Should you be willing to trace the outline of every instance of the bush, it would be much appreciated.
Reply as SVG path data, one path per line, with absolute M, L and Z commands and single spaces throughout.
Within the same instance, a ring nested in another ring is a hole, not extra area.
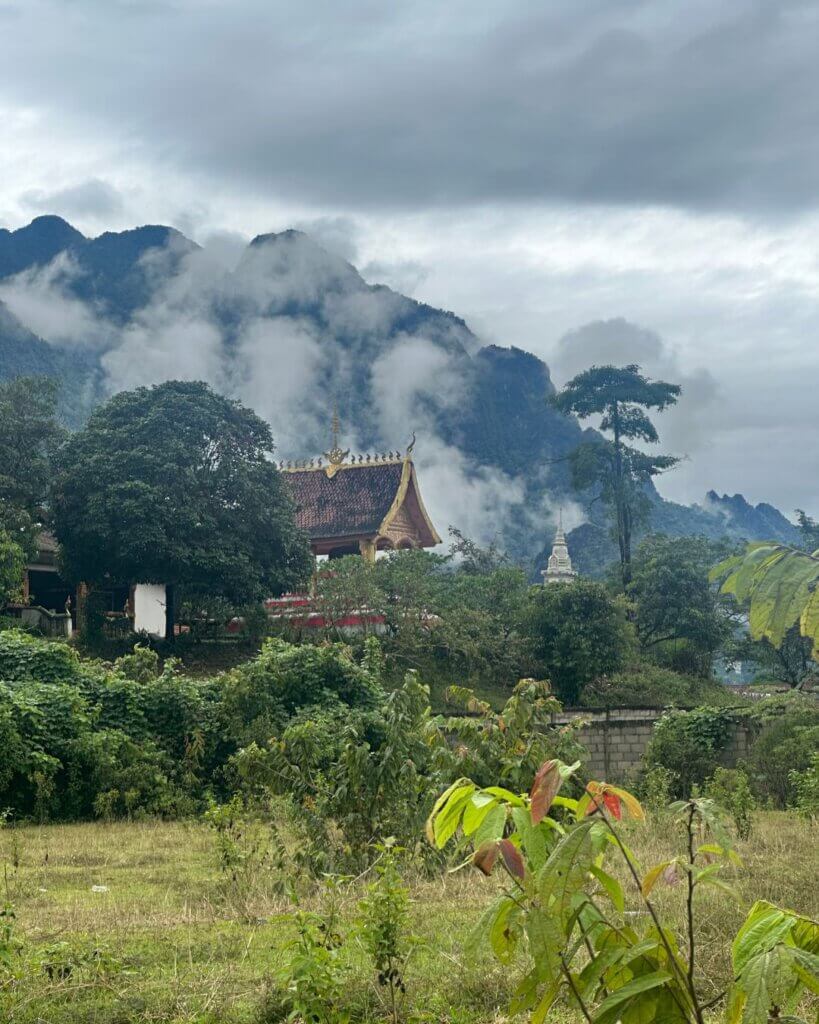
M 750 789 L 748 777 L 743 770 L 719 767 L 705 785 L 705 795 L 725 810 L 732 818 L 739 838 L 746 840 L 750 837 L 752 823 L 752 812 L 756 807 L 756 802 Z
M 819 753 L 814 753 L 810 767 L 803 771 L 792 771 L 789 775 L 789 781 L 795 796 L 794 804 L 798 812 L 805 818 L 814 818 L 819 816 Z
M 79 683 L 83 674 L 81 662 L 75 650 L 65 643 L 46 640 L 21 630 L 14 629 L 0 632 L 0 680 L 11 683 L 33 680 L 43 683 Z
M 728 688 L 716 681 L 684 674 L 649 663 L 638 663 L 625 670 L 595 680 L 585 686 L 581 694 L 580 702 L 583 707 L 667 707 L 722 706 L 735 705 L 739 700 Z
M 797 797 L 791 777 L 792 772 L 799 774 L 807 771 L 819 747 L 819 705 L 811 695 L 792 692 L 759 702 L 749 713 L 749 719 L 757 733 L 746 765 L 752 789 L 758 799 L 780 808 L 792 805 Z
M 225 712 L 231 733 L 242 743 L 264 744 L 272 736 L 281 732 L 290 717 L 304 707 L 331 707 L 341 705 L 351 708 L 372 709 L 384 698 L 374 661 L 366 657 L 362 663 L 355 661 L 348 645 L 337 643 L 296 646 L 277 639 L 267 639 L 258 657 L 231 672 L 224 681 Z M 378 642 L 374 641 L 367 647 L 374 659 Z
M 677 798 L 688 799 L 694 786 L 701 786 L 712 776 L 719 765 L 719 756 L 728 741 L 731 718 L 727 711 L 708 708 L 699 708 L 692 711 L 674 711 L 664 714 L 655 724 L 653 735 L 644 756 L 644 763 L 647 770 L 659 765 L 673 773 L 672 794 Z

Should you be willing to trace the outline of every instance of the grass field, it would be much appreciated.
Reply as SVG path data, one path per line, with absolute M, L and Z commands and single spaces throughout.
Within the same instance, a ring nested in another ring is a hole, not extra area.
M 31 827 L 0 830 L 0 863 L 4 863 L 5 898 L 14 905 L 20 949 L 12 955 L 13 979 L 0 968 L 0 1020 L 32 1024 L 124 1024 L 131 1021 L 223 1024 L 276 1021 L 276 976 L 287 956 L 287 945 L 294 935 L 289 904 L 263 876 L 257 879 L 243 915 L 226 895 L 209 830 L 196 823 L 121 823 Z M 463 949 L 465 936 L 498 884 L 466 870 L 455 875 L 411 881 L 413 928 L 419 939 L 407 971 L 407 1016 L 425 1021 L 482 1022 L 503 1020 L 515 971 L 498 966 L 488 955 L 468 956 Z M 740 901 L 711 889 L 700 904 L 699 936 L 706 994 L 727 980 L 729 941 L 754 898 L 764 898 L 815 916 L 819 910 L 817 879 L 819 828 L 782 812 L 758 812 L 751 840 L 739 846 L 744 862 L 733 879 Z M 347 991 L 354 1020 L 379 1020 L 385 1013 L 360 943 L 352 936 L 344 946 L 349 972 Z M 664 822 L 634 826 L 629 840 L 643 865 L 661 860 L 674 845 L 673 830 Z M 679 927 L 681 905 L 678 890 L 666 890 L 658 898 L 659 907 Z M 341 892 L 343 917 L 350 921 L 366 880 L 357 881 Z M 559 1007 L 549 1019 L 565 1024 L 577 1018 Z M 304 897 L 305 905 L 319 905 L 322 897 L 314 892 Z

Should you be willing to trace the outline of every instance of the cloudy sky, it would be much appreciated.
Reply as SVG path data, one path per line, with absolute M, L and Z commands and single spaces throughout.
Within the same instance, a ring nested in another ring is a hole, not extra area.
M 692 502 L 712 487 L 819 513 L 819 5 L 811 2 L 545 0 L 370 2 L 243 0 L 0 0 L 0 226 L 17 228 L 42 212 L 58 212 L 88 234 L 159 221 L 228 251 L 244 238 L 294 225 L 305 226 L 375 279 L 462 315 L 485 340 L 521 346 L 547 358 L 558 381 L 592 361 L 634 361 L 685 386 L 682 405 L 662 423 L 666 447 L 689 457 L 660 487 L 668 496 Z

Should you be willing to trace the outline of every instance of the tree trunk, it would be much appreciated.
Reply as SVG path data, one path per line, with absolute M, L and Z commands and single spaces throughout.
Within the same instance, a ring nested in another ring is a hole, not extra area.
M 615 499 L 618 543 L 620 555 L 622 585 L 625 590 L 631 581 L 631 534 L 630 513 L 625 499 L 623 475 L 622 452 L 619 417 L 619 403 L 615 401 L 612 412 L 612 423 L 614 438 L 615 470 Z

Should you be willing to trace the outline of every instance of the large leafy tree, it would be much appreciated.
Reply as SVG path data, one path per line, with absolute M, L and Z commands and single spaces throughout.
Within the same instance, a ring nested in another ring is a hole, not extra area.
M 48 497 L 55 455 L 66 433 L 56 420 L 56 412 L 59 386 L 52 378 L 15 378 L 0 384 L 0 514 L 3 524 L 13 540 L 30 553 L 38 526 L 48 518 Z
M 25 552 L 23 547 L 9 532 L 4 526 L 0 523 L 0 608 L 11 602 L 21 600 L 26 562 Z
M 796 509 L 796 513 L 798 526 L 802 539 L 802 546 L 806 551 L 816 553 L 819 549 L 819 522 L 800 509 Z
M 812 644 L 812 657 L 819 660 L 819 555 L 775 543 L 757 543 L 749 546 L 745 552 L 724 560 L 711 571 L 711 579 L 720 581 L 721 594 L 733 596 L 741 607 L 747 609 L 750 635 L 754 641 L 767 641 L 778 650 L 793 642 L 795 630 Z
M 85 429 L 73 435 L 62 451 L 53 493 L 55 531 L 62 548 L 62 568 L 69 579 L 96 584 L 106 582 L 156 582 L 184 586 L 186 592 L 222 595 L 234 602 L 250 601 L 297 585 L 309 574 L 311 562 L 307 541 L 294 524 L 294 507 L 286 485 L 269 457 L 274 448 L 269 426 L 248 409 L 215 393 L 205 383 L 174 381 L 117 395 L 93 414 Z
M 690 537 L 672 538 L 655 534 L 642 541 L 634 553 L 632 578 L 626 592 L 634 605 L 637 637 L 643 653 L 682 669 L 706 676 L 710 675 L 713 656 L 732 633 L 732 623 L 709 583 L 708 574 L 722 547 L 704 538 Z
M 624 367 L 594 366 L 574 377 L 551 401 L 564 413 L 572 413 L 582 419 L 600 415 L 599 429 L 605 436 L 579 444 L 571 455 L 573 483 L 579 490 L 594 490 L 610 511 L 619 548 L 622 585 L 626 588 L 631 580 L 632 538 L 635 527 L 647 518 L 650 505 L 647 487 L 653 477 L 675 465 L 679 460 L 669 455 L 650 455 L 627 442 L 658 443 L 659 436 L 648 415 L 647 410 L 661 411 L 676 402 L 681 392 L 679 385 L 649 379 L 642 374 L 639 366 L 632 364 Z
M 632 644 L 632 629 L 627 621 L 622 596 L 614 599 L 602 584 L 579 580 L 569 584 L 554 584 L 532 589 L 530 605 L 526 619 L 526 630 L 531 641 L 539 674 L 550 680 L 559 698 L 566 704 L 577 704 L 583 686 L 601 677 L 619 671 L 624 665 Z

